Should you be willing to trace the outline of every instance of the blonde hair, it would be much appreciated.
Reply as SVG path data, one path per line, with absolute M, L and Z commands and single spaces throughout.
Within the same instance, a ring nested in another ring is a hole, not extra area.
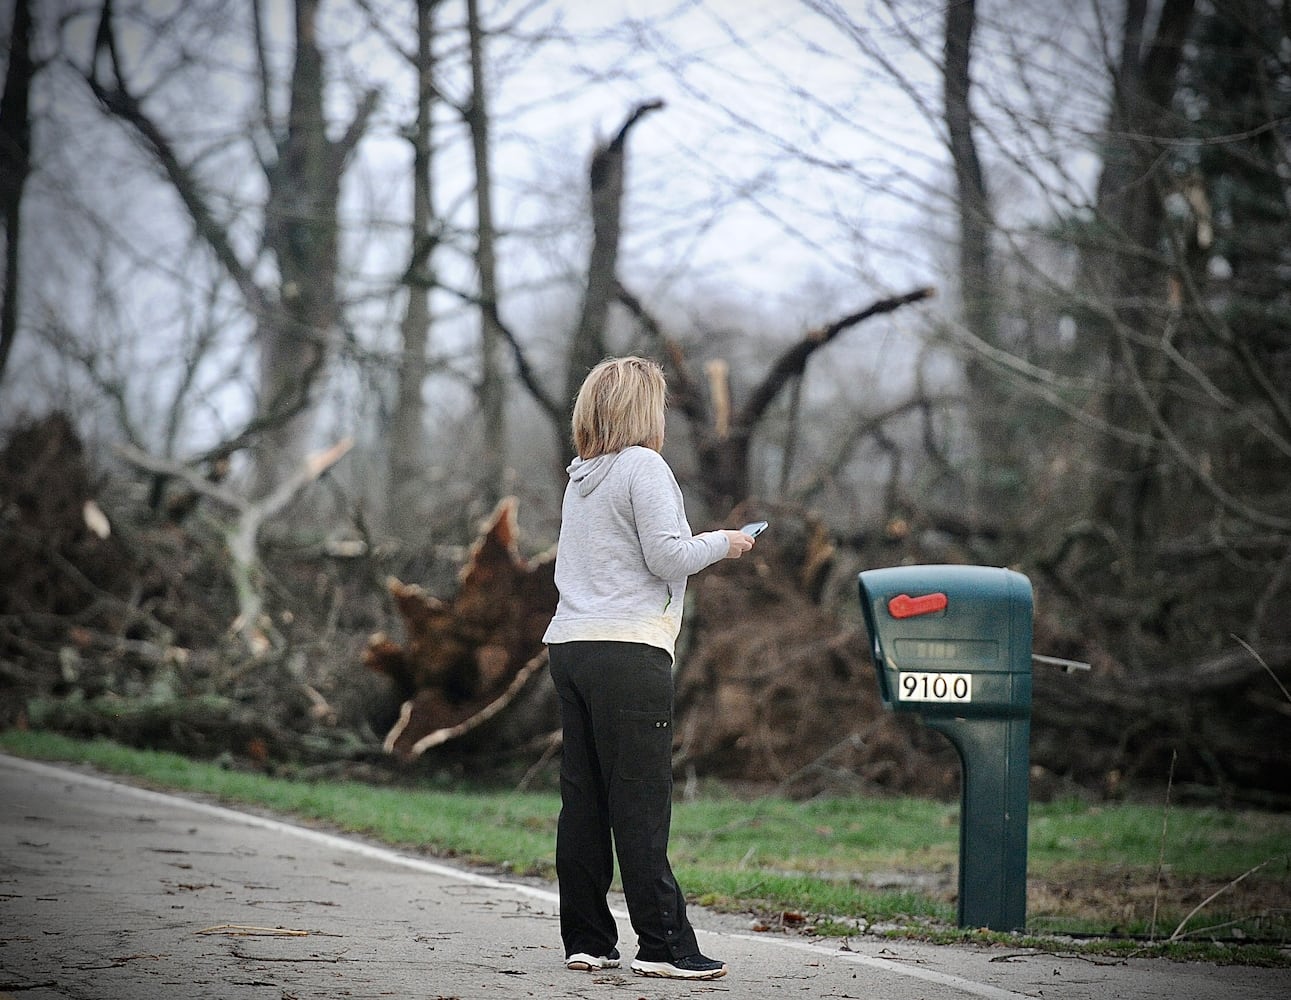
M 636 445 L 659 451 L 663 445 L 666 403 L 666 382 L 662 368 L 655 361 L 633 356 L 605 359 L 593 368 L 584 381 L 575 400 L 572 417 L 573 442 L 579 456 L 585 460 Z

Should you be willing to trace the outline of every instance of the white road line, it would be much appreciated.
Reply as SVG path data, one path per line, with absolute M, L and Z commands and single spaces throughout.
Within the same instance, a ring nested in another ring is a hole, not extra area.
M 896 974 L 948 986 L 967 994 L 997 1000 L 1017 1000 L 1028 996 L 1022 994 L 918 966 L 905 964 L 897 959 L 878 958 L 811 942 L 749 935 L 718 933 L 723 937 L 772 945 L 788 949 L 808 952 L 837 961 L 865 966 L 888 973 Z
M 395 850 L 174 794 L 159 792 L 44 763 L 0 753 L 6 765 L 51 779 L 72 779 L 91 786 L 132 796 L 144 801 L 170 805 L 178 803 L 189 809 L 228 821 L 292 836 L 321 845 L 439 877 L 540 900 L 558 908 L 559 896 L 553 891 L 504 880 L 400 853 Z M 965 994 L 995 1000 L 1019 1000 L 1026 995 L 925 968 L 811 942 L 697 929 L 698 933 L 714 937 L 738 940 L 809 953 L 820 958 L 860 965 L 953 988 Z M 613 911 L 617 919 L 627 920 L 626 912 Z

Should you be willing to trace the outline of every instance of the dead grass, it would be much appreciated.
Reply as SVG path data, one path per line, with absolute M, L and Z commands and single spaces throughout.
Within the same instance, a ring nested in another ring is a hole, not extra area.
M 1254 876 L 1234 883 L 1206 877 L 1162 873 L 1159 888 L 1154 873 L 1134 870 L 1116 871 L 1073 864 L 1039 878 L 1028 879 L 1028 924 L 1037 927 L 1096 927 L 1114 934 L 1149 934 L 1155 905 L 1157 917 L 1154 937 L 1168 939 L 1185 917 L 1220 888 L 1228 888 L 1189 920 L 1182 936 L 1204 936 L 1209 932 L 1221 937 L 1248 937 L 1257 926 L 1261 937 L 1277 936 L 1278 929 L 1291 936 L 1291 877 L 1284 864 L 1279 874 Z

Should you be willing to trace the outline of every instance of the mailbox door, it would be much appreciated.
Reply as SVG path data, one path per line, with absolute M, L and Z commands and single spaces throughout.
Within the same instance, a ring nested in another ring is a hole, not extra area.
M 860 575 L 861 601 L 883 702 L 895 710 L 913 712 L 930 717 L 1021 717 L 1030 714 L 1031 688 L 1032 593 L 1029 581 L 1021 574 L 1002 568 L 949 565 L 898 567 L 867 571 Z

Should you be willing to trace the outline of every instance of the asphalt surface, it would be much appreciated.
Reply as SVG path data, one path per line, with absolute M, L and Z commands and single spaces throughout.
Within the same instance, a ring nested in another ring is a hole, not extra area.
M 113 782 L 81 770 L 49 766 L 0 754 L 0 1000 L 143 1000 L 172 997 L 271 1000 L 348 997 L 649 1000 L 693 997 L 936 1000 L 955 998 L 1248 998 L 1291 997 L 1291 972 L 1147 960 L 1092 959 L 1027 949 L 930 946 L 859 938 L 850 942 L 751 932 L 747 920 L 694 908 L 692 914 L 704 952 L 728 962 L 730 974 L 721 980 L 693 983 L 640 978 L 625 968 L 596 973 L 566 971 L 562 963 L 555 886 L 501 878 L 265 817 Z M 619 900 L 620 949 L 629 961 L 636 944 Z

